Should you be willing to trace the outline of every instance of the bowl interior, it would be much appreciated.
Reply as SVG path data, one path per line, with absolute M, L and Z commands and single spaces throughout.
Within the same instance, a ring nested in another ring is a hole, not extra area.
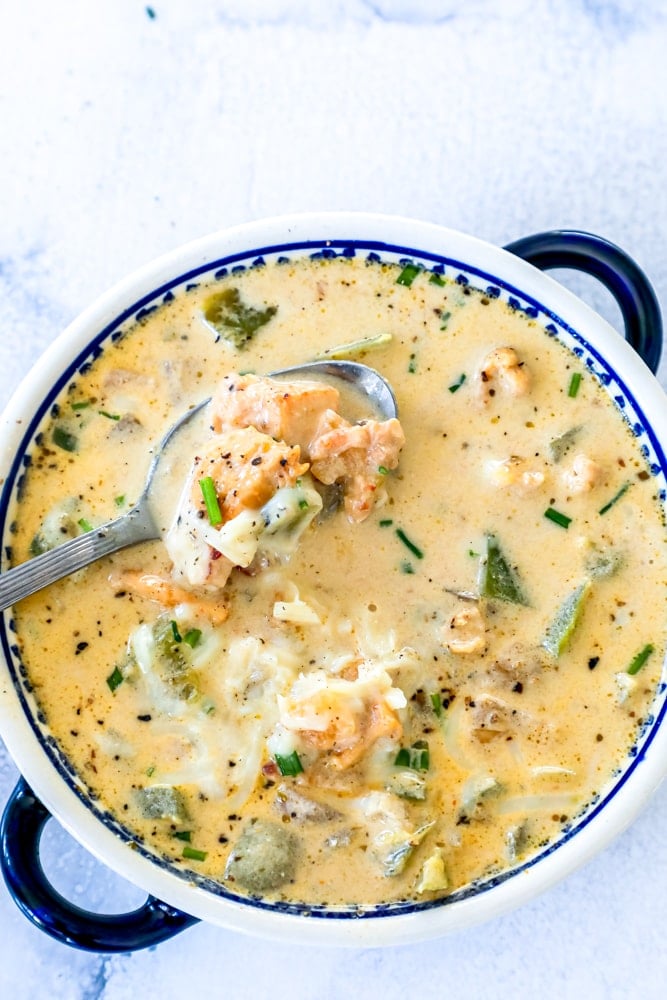
M 20 399 L 9 406 L 9 419 L 28 399 L 30 418 L 9 436 L 11 458 L 0 508 L 0 532 L 4 548 L 11 545 L 11 520 L 19 499 L 25 469 L 40 426 L 63 388 L 126 330 L 186 288 L 249 268 L 262 267 L 268 260 L 287 261 L 303 255 L 318 258 L 355 256 L 389 263 L 416 264 L 485 293 L 526 314 L 577 356 L 610 396 L 639 443 L 663 507 L 667 496 L 667 464 L 650 409 L 660 405 L 657 388 L 643 392 L 650 379 L 606 325 L 541 275 L 534 279 L 522 261 L 514 264 L 497 251 L 497 267 L 479 266 L 460 257 L 417 248 L 418 243 L 393 244 L 371 238 L 290 238 L 279 242 L 255 242 L 250 250 L 208 247 L 148 272 L 119 294 L 115 293 L 79 323 L 35 373 Z M 565 827 L 561 836 L 522 864 L 434 901 L 392 903 L 379 906 L 333 908 L 251 900 L 237 895 L 216 881 L 181 869 L 135 841 L 132 832 L 89 795 L 40 715 L 15 639 L 12 615 L 7 612 L 0 617 L 0 640 L 7 667 L 12 702 L 20 711 L 4 709 L 3 734 L 20 767 L 35 789 L 84 843 L 126 874 L 128 851 L 121 846 L 132 843 L 131 877 L 134 881 L 207 919 L 220 919 L 210 898 L 241 904 L 244 910 L 264 910 L 340 922 L 405 916 L 428 911 L 445 912 L 468 900 L 484 908 L 484 896 L 498 894 L 501 908 L 549 884 L 576 866 L 629 821 L 665 770 L 658 762 L 639 776 L 640 762 L 658 755 L 652 744 L 664 741 L 662 722 L 667 708 L 667 689 L 664 674 L 651 711 L 642 726 L 636 743 L 607 788 Z M 469 260 L 478 260 L 475 241 L 465 248 Z M 527 281 L 541 291 L 520 291 Z M 604 811 L 607 832 L 598 829 Z M 166 878 L 155 881 L 156 868 Z M 523 886 L 515 891 L 509 884 L 520 882 Z

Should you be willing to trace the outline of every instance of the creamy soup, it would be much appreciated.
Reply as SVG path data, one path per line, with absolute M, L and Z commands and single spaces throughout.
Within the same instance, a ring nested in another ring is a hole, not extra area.
M 15 563 L 124 512 L 139 497 L 151 450 L 169 425 L 193 404 L 212 394 L 212 410 L 165 455 L 166 476 L 155 500 L 162 538 L 122 551 L 22 602 L 15 608 L 15 626 L 23 663 L 47 726 L 83 784 L 141 845 L 184 871 L 214 880 L 230 892 L 287 901 L 338 905 L 435 898 L 516 867 L 561 835 L 606 788 L 636 739 L 660 675 L 665 643 L 666 534 L 653 476 L 629 428 L 592 372 L 527 313 L 485 293 L 419 267 L 342 258 L 271 262 L 181 291 L 122 332 L 66 389 L 41 430 L 16 508 L 12 552 Z M 377 367 L 395 388 L 400 422 L 383 420 L 329 385 L 282 384 L 263 378 L 273 370 L 322 356 L 351 357 Z

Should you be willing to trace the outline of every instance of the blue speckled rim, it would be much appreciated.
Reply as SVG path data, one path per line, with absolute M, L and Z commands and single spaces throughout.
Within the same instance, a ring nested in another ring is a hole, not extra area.
M 469 285 L 493 298 L 498 298 L 543 326 L 543 330 L 579 357 L 612 398 L 635 437 L 642 439 L 640 447 L 652 476 L 657 480 L 659 501 L 664 504 L 667 493 L 667 462 L 656 436 L 626 384 L 584 337 L 535 299 L 485 271 L 445 256 L 378 241 L 336 239 L 297 241 L 232 254 L 191 269 L 146 294 L 108 323 L 69 364 L 26 427 L 0 496 L 0 538 L 8 539 L 8 522 L 38 430 L 61 391 L 102 353 L 107 342 L 115 342 L 124 332 L 166 302 L 196 286 L 203 279 L 210 282 L 270 262 L 289 263 L 291 254 L 316 259 L 364 256 L 369 262 L 418 263 L 463 286 Z M 50 735 L 36 705 L 17 645 L 11 639 L 16 625 L 4 615 L 0 619 L 0 639 L 14 688 L 25 716 L 56 772 L 87 809 L 122 841 L 136 845 L 136 850 L 153 864 L 211 894 L 258 909 L 326 919 L 359 919 L 411 914 L 445 906 L 481 894 L 531 868 L 563 846 L 592 821 L 621 790 L 644 757 L 667 713 L 667 684 L 663 675 L 655 700 L 654 712 L 644 721 L 638 739 L 612 787 L 565 827 L 562 836 L 520 866 L 492 875 L 440 899 L 421 902 L 399 902 L 370 906 L 349 906 L 336 908 L 249 899 L 231 892 L 216 881 L 180 867 L 136 842 L 134 834 L 86 793 L 55 739 Z

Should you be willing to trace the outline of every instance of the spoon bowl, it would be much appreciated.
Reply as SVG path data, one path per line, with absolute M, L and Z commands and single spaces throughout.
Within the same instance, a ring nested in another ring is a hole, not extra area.
M 4 610 L 20 600 L 112 553 L 135 544 L 160 538 L 161 530 L 151 510 L 151 493 L 161 460 L 180 432 L 195 416 L 203 411 L 210 402 L 209 397 L 189 409 L 170 427 L 154 451 L 143 490 L 137 503 L 126 513 L 9 570 L 0 576 L 0 610 Z M 271 372 L 271 377 L 289 376 L 293 377 L 318 376 L 343 381 L 382 419 L 397 417 L 397 405 L 391 386 L 377 371 L 361 363 L 346 361 L 325 360 L 312 362 Z

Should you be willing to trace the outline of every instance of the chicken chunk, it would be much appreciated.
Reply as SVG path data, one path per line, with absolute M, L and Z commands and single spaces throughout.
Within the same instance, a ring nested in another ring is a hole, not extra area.
M 356 676 L 346 679 L 341 676 L 329 676 L 323 671 L 317 671 L 302 677 L 296 682 L 288 696 L 280 700 L 281 724 L 285 729 L 296 735 L 304 747 L 319 754 L 333 770 L 344 771 L 358 762 L 380 738 L 397 742 L 402 734 L 402 726 L 396 710 L 406 704 L 403 692 L 393 686 L 386 672 L 371 665 L 362 663 Z
M 243 428 L 252 427 L 269 436 L 300 447 L 302 456 L 308 459 L 310 443 L 316 435 L 321 418 L 327 410 L 337 410 L 339 403 L 339 393 L 335 387 L 318 381 L 299 380 L 293 382 L 251 375 L 229 374 L 222 379 L 213 398 L 212 409 L 213 428 L 218 433 L 233 428 Z
M 505 489 L 511 488 L 522 494 L 530 493 L 543 485 L 545 481 L 545 476 L 544 472 L 520 456 L 513 455 L 506 459 L 487 462 L 486 472 L 490 481 L 496 487 Z
M 518 397 L 528 394 L 531 384 L 531 374 L 524 362 L 520 361 L 516 351 L 511 347 L 503 346 L 493 350 L 484 358 L 477 372 L 477 377 L 482 403 L 487 404 L 499 388 L 509 396 Z
M 550 667 L 551 659 L 542 645 L 533 646 L 519 642 L 515 642 L 500 652 L 493 662 L 490 668 L 490 676 L 497 685 L 515 690 L 522 690 L 525 685 L 536 683 Z
M 510 734 L 516 728 L 517 711 L 504 701 L 487 694 L 476 696 L 471 706 L 471 719 L 472 735 L 482 743 L 487 743 L 496 738 Z
M 603 476 L 603 470 L 600 465 L 584 453 L 579 453 L 574 457 L 571 467 L 565 471 L 563 478 L 567 489 L 574 494 L 581 494 L 591 491 L 601 480 Z
M 206 509 L 199 482 L 200 478 L 211 477 L 214 482 L 223 520 L 228 521 L 244 509 L 258 510 L 280 487 L 295 485 L 296 479 L 308 470 L 308 465 L 300 462 L 300 449 L 278 441 L 250 427 L 228 431 L 213 440 L 195 460 L 190 491 L 190 503 L 204 515 Z
M 344 770 L 359 762 L 370 747 L 380 738 L 398 741 L 402 733 L 402 726 L 395 712 L 387 706 L 384 701 L 378 701 L 365 705 L 361 713 L 343 712 L 332 721 L 325 731 L 305 730 L 300 734 L 306 746 L 327 754 L 330 765 L 337 770 Z
M 388 471 L 396 468 L 405 439 L 400 423 L 396 418 L 381 422 L 372 419 L 352 424 L 330 409 L 321 420 L 317 437 L 311 443 L 309 455 L 312 463 L 311 471 L 316 478 L 327 485 L 342 481 L 345 489 L 345 509 L 349 519 L 355 522 L 363 521 L 369 514 L 383 492 L 381 485 Z
M 291 382 L 251 375 L 230 374 L 224 377 L 213 399 L 213 429 L 218 432 L 231 428 L 254 427 L 263 433 L 299 448 L 303 459 L 312 463 L 311 472 L 324 486 L 342 482 L 345 492 L 345 509 L 351 521 L 364 521 L 383 492 L 380 488 L 387 471 L 396 468 L 400 451 L 404 443 L 404 435 L 397 418 L 385 422 L 369 419 L 352 425 L 338 413 L 339 395 L 337 388 L 320 382 L 303 380 Z
M 473 605 L 459 610 L 442 630 L 442 642 L 450 652 L 459 655 L 467 655 L 482 654 L 487 647 L 485 622 L 478 606 Z
M 217 594 L 205 593 L 190 590 L 176 584 L 171 580 L 138 570 L 127 570 L 109 575 L 109 582 L 118 594 L 127 592 L 154 602 L 165 608 L 185 607 L 194 617 L 202 617 L 208 620 L 214 625 L 222 624 L 228 617 L 228 607 Z M 226 573 L 231 572 L 231 564 L 227 562 Z
M 274 440 L 253 428 L 228 430 L 214 437 L 204 450 L 196 457 L 178 509 L 176 518 L 165 539 L 165 545 L 174 565 L 173 575 L 176 580 L 190 586 L 223 587 L 234 564 L 210 543 L 215 540 L 216 528 L 209 523 L 200 481 L 209 477 L 213 480 L 223 525 L 245 511 L 257 512 L 282 487 L 294 485 L 299 477 L 307 471 L 308 466 L 301 462 L 299 449 Z

